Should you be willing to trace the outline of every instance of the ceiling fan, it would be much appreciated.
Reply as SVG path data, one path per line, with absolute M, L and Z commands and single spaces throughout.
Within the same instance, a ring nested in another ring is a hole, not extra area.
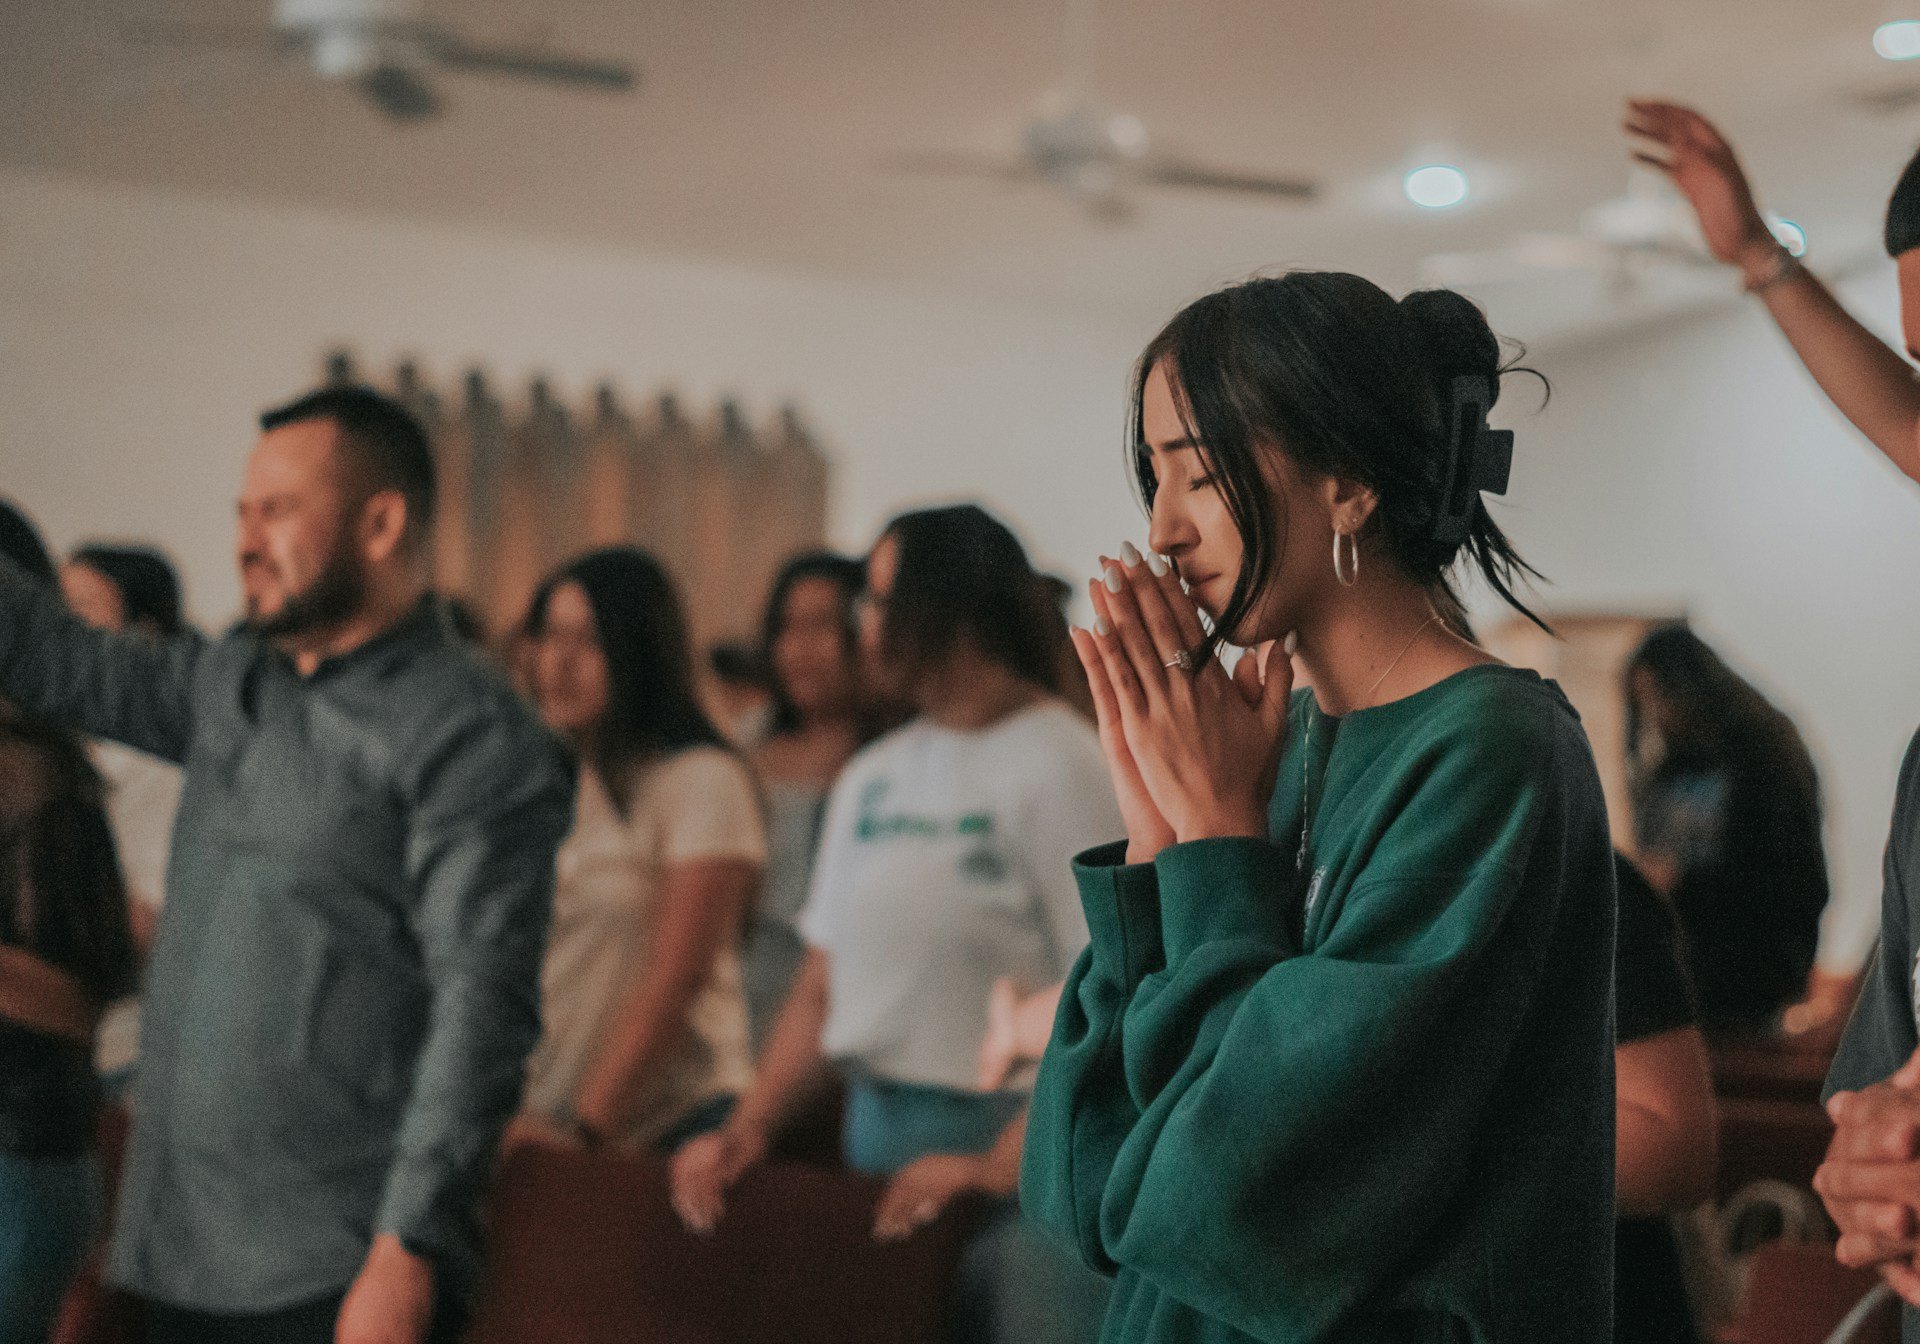
M 1310 179 L 1262 174 L 1201 163 L 1154 146 L 1141 119 L 1101 104 L 1090 92 L 1095 0 L 1067 0 L 1064 73 L 1057 90 L 1026 123 L 1017 141 L 1000 153 L 942 150 L 906 152 L 888 157 L 882 165 L 894 172 L 1047 185 L 1081 204 L 1096 218 L 1113 221 L 1129 218 L 1135 211 L 1134 190 L 1143 187 L 1194 189 L 1288 200 L 1309 200 L 1318 194 L 1318 184 Z
M 143 43 L 202 49 L 256 50 L 275 57 L 298 59 L 321 78 L 353 87 L 391 120 L 416 123 L 437 116 L 445 105 L 430 76 L 443 71 L 531 79 L 591 91 L 618 92 L 632 88 L 637 76 L 628 63 L 558 55 L 537 47 L 496 47 L 471 43 L 451 29 L 424 19 L 420 0 L 274 0 L 270 26 L 262 27 L 137 22 L 127 27 L 128 36 Z
M 1636 165 L 1630 168 L 1626 193 L 1589 207 L 1573 233 L 1524 232 L 1503 246 L 1491 249 L 1430 255 L 1419 265 L 1422 282 L 1463 288 L 1516 282 L 1547 272 L 1598 274 L 1608 280 L 1615 300 L 1632 298 L 1654 275 L 1682 272 L 1709 272 L 1719 269 L 1702 239 L 1694 212 L 1655 170 Z M 1770 211 L 1764 217 L 1777 240 L 1796 257 L 1805 252 L 1806 236 L 1799 226 Z
M 1525 232 L 1498 248 L 1430 255 L 1419 266 L 1423 283 L 1465 288 L 1519 281 L 1544 272 L 1594 272 L 1610 280 L 1616 297 L 1627 298 L 1652 275 L 1661 271 L 1709 270 L 1714 266 L 1691 210 L 1654 171 L 1636 166 L 1630 169 L 1627 189 L 1622 195 L 1600 202 L 1583 213 L 1575 230 L 1569 233 Z

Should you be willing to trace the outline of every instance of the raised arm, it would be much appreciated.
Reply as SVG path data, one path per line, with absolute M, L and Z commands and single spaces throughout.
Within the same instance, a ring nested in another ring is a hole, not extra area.
M 1746 176 L 1731 146 L 1710 122 L 1690 109 L 1659 101 L 1631 102 L 1626 128 L 1648 145 L 1635 156 L 1664 172 L 1693 207 L 1714 258 L 1739 269 L 1815 381 L 1840 412 L 1908 477 L 1920 482 L 1920 378 L 1902 356 L 1846 311 L 1828 288 L 1806 268 L 1787 259 L 1756 204 Z
M 195 632 L 164 640 L 94 630 L 69 611 L 55 590 L 29 576 L 4 557 L 0 557 L 0 695 L 33 715 L 97 737 L 108 738 L 176 763 L 183 762 L 192 730 L 191 684 L 195 669 L 206 645 Z

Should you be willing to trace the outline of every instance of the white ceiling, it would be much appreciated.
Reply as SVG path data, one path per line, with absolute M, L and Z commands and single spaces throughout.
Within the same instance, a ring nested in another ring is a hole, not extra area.
M 1305 206 L 1157 192 L 1131 225 L 1101 225 L 1045 190 L 885 176 L 875 161 L 900 149 L 988 147 L 1008 138 L 1059 74 L 1063 0 L 547 0 L 428 0 L 429 13 L 477 39 L 549 39 L 558 49 L 635 59 L 644 73 L 638 93 L 614 98 L 463 77 L 445 79 L 451 114 L 426 127 L 391 127 L 346 92 L 262 59 L 135 48 L 115 36 L 130 7 L 91 0 L 0 0 L 0 164 L 173 189 L 222 194 L 944 291 L 1008 295 L 1148 327 L 1200 289 L 1258 268 L 1300 264 L 1359 270 L 1397 289 L 1412 285 L 1421 255 L 1488 245 L 1522 229 L 1564 230 L 1626 180 L 1618 117 L 1625 92 L 1657 89 L 1699 102 L 1734 131 L 1773 205 L 1809 227 L 1816 257 L 1834 265 L 1870 255 L 1881 201 L 1920 132 L 1920 110 L 1886 117 L 1848 108 L 1839 91 L 1865 78 L 1910 77 L 1871 56 L 1872 27 L 1920 0 L 1187 0 L 1103 0 L 1095 78 L 1104 99 L 1140 115 L 1159 142 L 1233 167 L 1322 177 L 1324 198 Z M 1725 292 L 1726 284 L 1661 289 L 1623 310 L 1595 283 L 1557 279 L 1483 290 L 1499 324 L 1538 343 Z M 1397 195 L 1401 173 L 1440 156 L 1474 173 L 1475 201 L 1446 214 L 1418 212 Z M 264 24 L 269 0 L 165 0 L 136 7 L 146 17 Z

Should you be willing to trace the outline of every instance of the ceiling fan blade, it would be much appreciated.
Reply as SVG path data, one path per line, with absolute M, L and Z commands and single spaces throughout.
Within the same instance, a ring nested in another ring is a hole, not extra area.
M 1232 192 L 1298 200 L 1311 200 L 1319 194 L 1319 184 L 1308 179 L 1281 177 L 1205 166 L 1170 158 L 1157 158 L 1137 171 L 1137 180 L 1151 185 Z
M 639 77 L 628 63 L 568 57 L 531 49 L 498 49 L 473 46 L 452 37 L 439 36 L 431 44 L 430 49 L 437 62 L 446 68 L 471 73 L 527 78 L 603 92 L 619 92 L 631 89 Z
M 890 155 L 880 162 L 884 170 L 895 173 L 985 179 L 1009 182 L 1033 181 L 1038 176 L 1030 164 L 1023 160 L 963 151 L 935 151 L 908 151 Z
M 1850 106 L 1866 113 L 1877 115 L 1893 115 L 1907 111 L 1920 102 L 1920 83 L 1907 79 L 1890 81 L 1877 81 L 1857 84 L 1842 91 L 1842 100 Z
M 1115 227 L 1130 224 L 1139 217 L 1140 210 L 1137 204 L 1128 197 L 1116 193 L 1090 198 L 1085 205 L 1087 217 L 1096 223 L 1104 226 Z
M 413 123 L 430 119 L 442 111 L 442 100 L 429 84 L 415 72 L 397 65 L 383 63 L 354 82 L 360 91 L 385 115 L 396 122 Z
M 195 48 L 206 50 L 245 50 L 280 51 L 295 45 L 287 33 L 272 28 L 253 25 L 169 22 L 135 19 L 124 21 L 117 26 L 121 38 L 130 45 Z

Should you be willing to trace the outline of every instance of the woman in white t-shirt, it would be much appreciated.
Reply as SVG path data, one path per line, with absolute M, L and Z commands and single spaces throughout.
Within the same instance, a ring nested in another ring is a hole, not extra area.
M 762 871 L 766 850 L 764 824 L 752 777 L 697 703 L 685 620 L 669 579 L 651 556 L 624 546 L 589 553 L 551 576 L 535 594 L 528 617 L 528 676 L 546 722 L 574 745 L 582 765 L 573 828 L 559 851 L 553 922 L 542 977 L 543 1034 L 531 1058 L 518 1138 L 557 1132 L 583 1142 L 670 1147 L 719 1123 L 751 1073 L 737 946 L 741 925 Z
M 1105 1281 L 1029 1234 L 1014 1205 L 1029 1078 L 990 1092 L 976 1087 L 989 996 L 1002 978 L 1036 991 L 1061 980 L 1088 938 L 1069 860 L 1114 831 L 1119 818 L 1093 728 L 1056 694 L 1061 616 L 1014 535 L 978 507 L 962 506 L 907 514 L 891 523 L 869 555 L 859 634 L 875 680 L 912 703 L 918 717 L 857 753 L 833 787 L 808 901 L 798 925 L 809 951 L 748 1087 L 726 1125 L 682 1149 L 672 1171 L 676 1208 L 693 1229 L 709 1231 L 723 1213 L 725 1191 L 766 1153 L 770 1139 L 822 1064 L 831 1059 L 849 1081 L 843 1148 L 849 1166 L 891 1178 L 876 1210 L 874 1235 L 883 1240 L 906 1238 L 962 1195 L 986 1196 L 997 1209 L 969 1250 L 956 1305 L 958 1337 L 1039 1343 L 1093 1339 L 1104 1307 Z

